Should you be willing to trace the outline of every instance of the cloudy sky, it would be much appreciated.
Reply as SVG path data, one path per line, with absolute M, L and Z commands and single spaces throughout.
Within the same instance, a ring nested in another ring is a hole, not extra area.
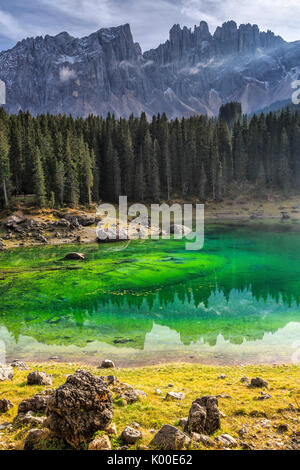
M 19 40 L 25 37 L 49 34 L 53 35 L 65 30 L 75 36 L 83 36 L 103 27 L 115 26 L 126 23 L 130 23 L 135 41 L 139 42 L 144 50 L 154 47 L 167 39 L 170 27 L 177 22 L 183 25 L 192 26 L 205 19 L 208 23 L 212 33 L 218 25 L 232 18 L 238 23 L 248 22 L 258 24 L 262 30 L 270 29 L 290 41 L 300 39 L 299 23 L 300 13 L 300 0 L 25 0 L 0 0 L 0 49 L 6 49 L 12 46 Z

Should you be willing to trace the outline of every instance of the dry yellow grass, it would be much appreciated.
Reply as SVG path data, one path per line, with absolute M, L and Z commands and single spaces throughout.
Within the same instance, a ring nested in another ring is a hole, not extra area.
M 241 439 L 256 449 L 283 449 L 288 445 L 292 436 L 300 432 L 299 418 L 300 414 L 300 367 L 294 365 L 264 366 L 217 367 L 187 364 L 172 364 L 126 369 L 118 369 L 113 372 L 118 379 L 146 392 L 147 397 L 134 404 L 125 406 L 114 396 L 114 423 L 116 424 L 119 436 L 126 425 L 135 422 L 140 423 L 143 439 L 135 447 L 148 446 L 153 436 L 154 430 L 158 431 L 163 424 L 177 425 L 180 418 L 187 417 L 192 401 L 196 398 L 207 394 L 214 395 L 224 394 L 232 398 L 219 398 L 219 408 L 223 412 L 222 427 L 216 434 L 228 433 L 238 440 L 241 449 L 239 431 L 244 425 L 247 429 L 247 434 Z M 11 422 L 17 413 L 17 405 L 24 399 L 46 388 L 39 386 L 27 386 L 26 381 L 27 372 L 16 370 L 13 381 L 0 383 L 0 398 L 10 399 L 15 405 L 8 413 L 0 415 L 0 424 L 7 421 Z M 31 370 L 42 370 L 53 375 L 53 388 L 65 383 L 66 375 L 74 373 L 78 368 L 86 368 L 96 375 L 101 375 L 113 373 L 86 366 L 46 363 L 44 364 L 30 364 Z M 0 431 L 0 449 L 22 448 L 22 442 L 28 431 L 28 427 L 14 428 L 10 431 Z M 244 376 L 251 378 L 258 376 L 268 381 L 269 386 L 268 391 L 273 397 L 264 401 L 257 400 L 261 390 L 250 388 L 239 380 Z M 162 399 L 169 390 L 185 393 L 186 397 L 183 401 L 166 401 Z M 61 448 L 62 442 L 43 444 L 47 448 Z M 277 431 L 278 426 L 284 423 L 288 425 L 288 430 L 282 434 Z M 112 440 L 113 447 L 120 447 L 121 440 L 117 437 Z M 154 392 L 157 387 L 164 393 L 159 396 Z M 226 374 L 226 379 L 219 379 L 220 374 Z M 174 385 L 171 389 L 169 383 Z

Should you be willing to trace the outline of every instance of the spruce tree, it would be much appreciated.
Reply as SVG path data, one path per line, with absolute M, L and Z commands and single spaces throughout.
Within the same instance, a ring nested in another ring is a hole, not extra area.
M 41 157 L 40 150 L 36 146 L 34 154 L 33 177 L 33 188 L 35 196 L 35 201 L 37 206 L 41 208 L 46 206 L 46 194 L 44 174 L 41 161 Z

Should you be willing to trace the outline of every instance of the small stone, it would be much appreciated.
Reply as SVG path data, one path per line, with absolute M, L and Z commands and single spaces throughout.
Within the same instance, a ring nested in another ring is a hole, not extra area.
M 261 392 L 261 393 L 262 394 L 255 399 L 262 401 L 260 400 L 264 400 L 272 398 L 272 395 L 267 393 Z
M 243 441 L 242 442 L 241 440 L 240 445 L 243 450 L 253 450 L 253 447 L 252 447 L 247 443 Z
M 12 424 L 8 422 L 3 422 L 5 423 L 1 423 L 0 426 L 0 431 L 5 430 L 9 430 L 7 429 L 11 430 L 13 428 Z
M 176 400 L 181 401 L 185 399 L 185 394 L 180 392 L 168 392 L 165 398 L 165 400 Z
M 27 375 L 27 384 L 30 385 L 52 385 L 52 377 L 47 375 L 45 372 L 38 371 L 34 371 Z
M 117 429 L 115 423 L 110 423 L 105 429 L 105 433 L 106 431 L 108 435 L 117 435 Z
M 28 370 L 30 370 L 29 366 L 24 362 L 23 361 L 15 360 L 11 363 L 11 367 L 16 368 L 23 371 Z
M 241 378 L 240 382 L 243 383 L 249 384 L 250 382 L 249 378 L 245 376 Z
M 14 406 L 10 401 L 11 400 L 5 399 L 0 399 L 0 413 L 5 413 Z
M 226 375 L 225 374 L 221 374 L 218 378 L 219 379 L 225 379 L 226 377 Z
M 188 418 L 181 418 L 179 421 L 179 426 L 182 426 L 180 427 L 185 428 L 186 424 L 187 426 Z
M 251 387 L 260 388 L 267 388 L 269 383 L 261 378 L 257 377 L 252 379 L 250 385 Z
M 116 377 L 112 375 L 106 377 L 106 382 L 107 380 L 108 385 L 114 385 L 118 383 L 118 381 L 117 377 Z
M 169 383 L 168 386 L 170 388 L 174 387 L 174 384 L 173 383 Z
M 162 395 L 163 393 L 160 389 L 156 388 L 158 389 L 155 389 L 155 394 L 158 395 Z
M 187 448 L 191 441 L 189 437 L 184 433 L 173 426 L 167 424 L 162 427 L 154 437 L 150 444 L 151 446 L 160 450 L 181 450 Z
M 233 448 L 237 447 L 237 442 L 233 437 L 228 434 L 223 434 L 220 436 L 218 436 L 214 438 L 214 441 L 218 444 L 220 444 L 228 448 Z
M 122 440 L 127 444 L 132 445 L 134 445 L 138 440 L 142 438 L 142 433 L 139 431 L 133 428 L 134 427 L 127 426 L 123 431 L 121 435 Z
M 109 437 L 105 435 L 101 436 L 96 437 L 89 445 L 88 448 L 89 451 L 110 450 L 111 450 L 111 443 Z
M 107 360 L 103 360 L 99 368 L 106 368 L 104 369 L 111 368 L 115 368 L 115 365 L 113 361 L 106 359 Z
M 14 375 L 13 367 L 5 365 L 0 365 L 0 382 L 8 380 L 12 380 Z
M 213 447 L 214 445 L 214 441 L 208 436 L 204 434 L 192 433 L 191 436 L 192 441 L 196 442 L 197 443 L 202 443 L 204 446 L 209 447 Z
M 248 434 L 249 431 L 248 430 L 246 427 L 247 426 L 243 426 L 239 431 L 238 434 L 240 438 L 242 438 L 247 434 Z
M 280 424 L 277 428 L 277 432 L 281 433 L 281 434 L 285 433 L 289 431 L 289 428 L 287 424 L 285 423 Z

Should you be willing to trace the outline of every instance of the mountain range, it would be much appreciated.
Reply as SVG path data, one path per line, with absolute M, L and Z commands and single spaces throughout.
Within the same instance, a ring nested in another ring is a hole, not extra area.
M 54 114 L 62 113 L 85 117 L 90 114 L 106 116 L 109 111 L 117 117 L 129 117 L 131 113 L 138 115 L 144 110 L 148 116 L 165 112 L 169 118 L 202 114 L 213 116 L 217 114 L 221 104 L 231 101 L 241 101 L 244 112 L 251 113 L 279 102 L 290 101 L 293 91 L 291 87 L 292 82 L 300 77 L 300 41 L 287 42 L 270 31 L 261 32 L 256 25 L 245 24 L 238 27 L 234 21 L 226 22 L 211 35 L 206 21 L 191 29 L 174 24 L 167 41 L 156 48 L 143 53 L 138 43 L 134 42 L 129 24 L 100 30 L 86 37 L 76 38 L 63 31 L 59 35 L 23 39 L 11 49 L 0 53 L 0 79 L 6 83 L 7 96 L 5 109 L 11 113 L 28 110 L 34 115 L 46 112 Z

